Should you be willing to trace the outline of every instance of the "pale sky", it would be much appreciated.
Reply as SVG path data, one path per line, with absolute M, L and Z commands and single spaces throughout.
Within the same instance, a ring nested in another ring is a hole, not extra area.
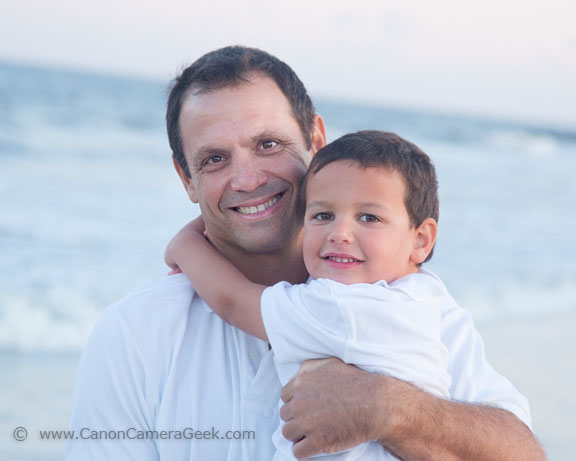
M 402 107 L 542 122 L 576 129 L 576 4 L 568 0 L 486 0 L 479 2 L 456 0 L 345 0 L 294 0 L 288 1 L 252 0 L 201 1 L 167 0 L 162 1 L 132 0 L 0 0 L 0 59 L 62 66 L 128 75 L 140 75 L 168 81 L 182 65 L 213 49 L 230 44 L 256 46 L 274 54 L 291 65 L 303 80 L 313 97 L 329 97 Z

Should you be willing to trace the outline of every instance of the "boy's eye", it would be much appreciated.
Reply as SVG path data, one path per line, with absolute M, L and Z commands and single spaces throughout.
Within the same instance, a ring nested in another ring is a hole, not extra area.
M 371 223 L 379 222 L 380 220 L 379 218 L 371 214 L 364 214 L 360 216 L 360 220 L 364 222 Z
M 313 217 L 314 220 L 324 221 L 328 221 L 332 219 L 332 217 L 331 213 L 325 212 L 319 212 L 321 213 L 316 213 Z
M 273 148 L 277 146 L 278 144 L 278 142 L 273 140 L 266 140 L 262 142 L 261 141 L 260 148 L 262 150 L 268 150 Z

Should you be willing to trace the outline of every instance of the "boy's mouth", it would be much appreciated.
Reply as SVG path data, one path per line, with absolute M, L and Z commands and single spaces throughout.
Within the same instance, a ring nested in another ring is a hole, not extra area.
M 346 263 L 359 262 L 361 261 L 353 258 L 345 258 L 333 256 L 328 256 L 323 259 L 328 259 L 335 262 L 342 263 Z
M 329 254 L 322 255 L 321 258 L 330 262 L 341 264 L 361 263 L 365 260 L 358 259 L 351 255 L 345 254 L 327 253 Z

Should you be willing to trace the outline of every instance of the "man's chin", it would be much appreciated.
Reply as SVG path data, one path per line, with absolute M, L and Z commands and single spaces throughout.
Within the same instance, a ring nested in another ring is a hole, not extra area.
M 290 233 L 285 227 L 275 229 L 269 225 L 264 229 L 252 228 L 247 230 L 247 232 L 237 233 L 233 244 L 248 254 L 261 254 L 282 252 L 288 248 L 292 243 L 299 230 L 295 229 Z
M 282 252 L 286 249 L 288 245 L 286 240 L 279 241 L 278 239 L 256 239 L 252 238 L 241 241 L 238 246 L 246 253 L 248 257 L 251 255 L 272 254 Z

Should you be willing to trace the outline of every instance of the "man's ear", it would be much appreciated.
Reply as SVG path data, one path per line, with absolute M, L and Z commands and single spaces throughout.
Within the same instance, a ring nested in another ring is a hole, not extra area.
M 311 152 L 312 156 L 316 154 L 317 151 L 326 145 L 326 134 L 325 125 L 323 119 L 319 114 L 315 114 L 314 119 L 312 130 L 311 139 Z
M 175 158 L 173 155 L 172 159 L 173 163 L 178 175 L 179 176 L 190 199 L 194 203 L 198 203 L 197 195 L 191 179 L 186 173 Z
M 424 262 L 432 250 L 436 241 L 437 231 L 437 222 L 432 218 L 426 218 L 418 228 L 416 229 L 414 241 L 414 247 L 410 256 L 410 261 L 416 264 L 420 264 Z

